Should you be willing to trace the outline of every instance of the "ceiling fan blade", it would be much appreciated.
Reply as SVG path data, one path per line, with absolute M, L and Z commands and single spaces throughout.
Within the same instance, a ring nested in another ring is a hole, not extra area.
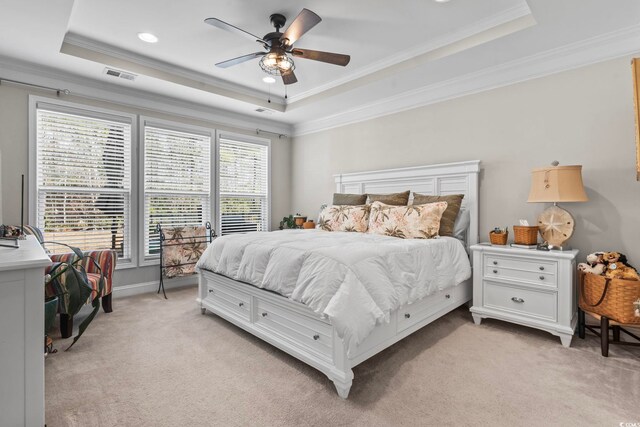
M 296 83 L 298 81 L 293 71 L 288 72 L 290 73 L 284 74 L 283 73 L 282 78 L 285 85 L 288 85 Z
M 225 22 L 216 18 L 207 18 L 204 22 L 215 27 L 232 33 L 237 34 L 263 44 L 267 42 L 260 37 L 254 35 L 231 24 Z
M 285 46 L 291 46 L 307 32 L 322 20 L 317 14 L 305 8 L 298 15 L 283 34 L 280 39 Z
M 221 68 L 227 68 L 256 58 L 264 55 L 264 52 L 256 52 L 249 54 L 238 57 L 217 63 L 214 65 Z
M 348 55 L 305 49 L 296 49 L 291 50 L 291 54 L 296 57 L 313 60 L 319 61 L 336 65 L 345 66 L 350 62 L 350 56 Z

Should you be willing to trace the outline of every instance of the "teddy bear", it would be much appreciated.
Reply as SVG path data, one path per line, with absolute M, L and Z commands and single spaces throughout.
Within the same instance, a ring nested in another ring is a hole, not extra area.
M 596 252 L 588 255 L 586 263 L 579 263 L 577 267 L 580 271 L 597 275 L 603 275 L 606 270 L 606 265 L 603 259 L 604 252 Z
M 619 262 L 625 265 L 626 266 L 633 268 L 628 262 L 627 259 L 626 255 L 616 252 L 602 252 L 601 255 L 602 262 L 606 264 L 615 263 Z
M 640 277 L 635 269 L 635 268 L 629 266 L 620 261 L 608 263 L 605 273 L 605 277 L 612 279 L 635 280 L 640 280 Z

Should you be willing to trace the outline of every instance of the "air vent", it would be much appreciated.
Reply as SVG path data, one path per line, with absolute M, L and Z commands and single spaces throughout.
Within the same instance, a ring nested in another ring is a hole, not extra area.
M 111 68 L 106 67 L 104 70 L 104 74 L 118 78 L 121 78 L 126 80 L 133 81 L 136 79 L 137 75 L 127 72 Z

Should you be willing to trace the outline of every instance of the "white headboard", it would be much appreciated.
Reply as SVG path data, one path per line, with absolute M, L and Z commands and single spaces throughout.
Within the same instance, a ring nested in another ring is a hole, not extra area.
M 478 176 L 480 168 L 480 160 L 462 162 L 373 171 L 340 174 L 334 175 L 337 192 L 362 194 L 366 193 L 381 194 L 399 192 L 410 190 L 419 194 L 436 195 L 464 194 L 463 204 L 470 210 L 470 226 L 467 234 L 466 243 L 467 247 L 479 242 L 478 226 L 479 222 L 478 195 L 479 191 Z

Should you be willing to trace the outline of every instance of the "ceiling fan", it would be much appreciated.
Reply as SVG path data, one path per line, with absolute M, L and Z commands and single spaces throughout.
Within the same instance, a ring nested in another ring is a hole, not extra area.
M 266 51 L 256 52 L 220 62 L 214 65 L 223 68 L 227 68 L 256 58 L 261 57 L 259 64 L 263 71 L 272 75 L 281 76 L 285 85 L 296 83 L 297 79 L 294 73 L 295 65 L 293 57 L 313 60 L 342 66 L 346 66 L 350 60 L 350 55 L 304 49 L 294 48 L 294 44 L 306 33 L 322 20 L 317 14 L 307 9 L 303 9 L 283 33 L 279 32 L 286 22 L 286 17 L 280 13 L 271 14 L 270 21 L 277 31 L 268 33 L 264 37 L 259 37 L 230 24 L 216 18 L 209 18 L 204 21 L 206 23 L 229 32 L 243 36 L 261 44 Z

